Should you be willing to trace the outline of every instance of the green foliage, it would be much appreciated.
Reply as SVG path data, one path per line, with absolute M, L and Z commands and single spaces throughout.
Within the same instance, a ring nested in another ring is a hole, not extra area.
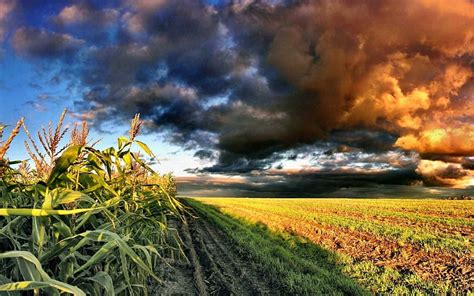
M 58 294 L 57 290 L 81 296 L 86 295 L 81 289 L 53 279 L 44 271 L 39 260 L 34 255 L 29 252 L 23 251 L 12 251 L 0 254 L 0 259 L 11 258 L 15 258 L 20 271 L 23 277 L 28 280 L 14 283 L 8 282 L 0 285 L 0 291 L 17 291 L 43 289 L 47 288 L 50 289 L 56 289 L 48 291 L 52 294 Z
M 21 167 L 14 170 L 7 161 L 1 161 L 0 197 L 0 291 L 18 296 L 18 291 L 32 290 L 36 296 L 41 291 L 49 295 L 58 295 L 64 292 L 76 295 L 146 295 L 150 281 L 161 282 L 152 269 L 162 260 L 160 254 L 168 249 L 167 220 L 171 215 L 179 217 L 182 206 L 175 198 L 176 185 L 171 175 L 162 176 L 156 173 L 137 152 L 131 151 L 134 146 L 149 155 L 154 156 L 146 144 L 135 140 L 140 124 L 138 115 L 132 124 L 133 138 L 119 137 L 117 147 L 100 150 L 86 144 L 83 138 L 79 144 L 72 142 L 63 149 L 61 154 L 50 153 L 52 158 L 52 167 L 46 167 L 41 154 L 37 154 L 35 164 L 43 166 L 35 171 Z M 58 125 L 56 138 L 60 140 L 63 133 Z
M 343 271 L 359 282 L 364 286 L 375 292 L 380 294 L 401 295 L 445 295 L 456 294 L 454 289 L 447 284 L 443 283 L 435 283 L 424 280 L 415 274 L 409 273 L 401 273 L 389 267 L 378 267 L 370 262 L 352 262 L 344 267 Z

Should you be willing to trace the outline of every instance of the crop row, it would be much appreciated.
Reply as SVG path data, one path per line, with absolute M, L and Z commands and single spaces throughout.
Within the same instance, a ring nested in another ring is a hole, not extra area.
M 422 279 L 413 273 L 400 272 L 390 267 L 376 266 L 373 262 L 356 260 L 348 256 L 332 252 L 301 238 L 279 231 L 274 227 L 272 232 L 264 226 L 249 221 L 245 215 L 225 214 L 213 206 L 201 203 L 199 199 L 186 201 L 203 216 L 221 229 L 244 255 L 249 257 L 249 261 L 257 264 L 274 279 L 277 290 L 288 293 L 312 295 L 319 294 L 366 294 L 363 290 L 352 284 L 348 277 L 354 279 L 370 292 L 396 295 L 443 294 L 455 291 L 447 284 L 430 282 Z M 268 213 L 266 217 L 272 217 Z
M 300 222 L 311 221 L 323 224 L 371 233 L 380 236 L 387 236 L 405 243 L 407 242 L 419 244 L 428 249 L 437 248 L 461 252 L 473 251 L 474 249 L 468 238 L 460 235 L 451 235 L 432 232 L 432 229 L 420 228 L 394 225 L 389 222 L 378 222 L 368 217 L 363 218 L 359 217 L 348 217 L 331 213 L 320 212 L 316 206 L 307 207 L 297 200 L 290 202 L 281 203 L 281 200 L 256 200 L 250 199 L 245 201 L 244 208 L 253 209 L 270 214 L 280 214 Z M 210 203 L 222 206 L 222 208 L 231 210 L 231 208 L 243 204 L 239 200 L 223 199 L 219 200 L 215 199 L 207 199 Z

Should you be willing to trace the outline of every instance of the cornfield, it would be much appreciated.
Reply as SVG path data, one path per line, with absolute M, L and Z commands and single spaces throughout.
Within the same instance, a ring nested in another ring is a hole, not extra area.
M 146 144 L 136 139 L 142 123 L 138 115 L 132 120 L 128 137 L 118 137 L 117 146 L 101 150 L 95 148 L 88 140 L 89 129 L 86 122 L 73 127 L 69 142 L 61 147 L 61 142 L 66 142 L 67 128 L 62 128 L 66 110 L 61 116 L 56 127 L 51 122 L 33 137 L 22 118 L 4 141 L 0 143 L 0 291 L 9 295 L 19 295 L 25 291 L 34 295 L 58 295 L 64 293 L 79 295 L 146 295 L 150 284 L 159 284 L 160 278 L 155 275 L 154 268 L 162 261 L 161 254 L 170 249 L 180 253 L 179 238 L 172 242 L 168 230 L 167 220 L 171 217 L 180 218 L 182 206 L 175 198 L 176 186 L 172 175 L 160 175 L 154 171 L 136 149 L 150 157 L 155 157 Z M 7 152 L 11 143 L 22 128 L 27 136 L 26 146 L 31 164 L 25 161 L 8 161 Z M 5 127 L 0 126 L 0 140 Z

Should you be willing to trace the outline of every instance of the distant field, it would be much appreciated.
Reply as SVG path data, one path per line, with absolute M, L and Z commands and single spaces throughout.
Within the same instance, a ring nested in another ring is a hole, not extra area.
M 355 280 L 363 287 L 371 292 L 404 294 L 406 293 L 443 294 L 452 292 L 465 294 L 474 290 L 474 201 L 395 199 L 281 199 L 247 198 L 195 198 L 199 201 L 212 207 L 192 201 L 193 207 L 209 217 L 232 238 L 238 243 L 240 238 L 247 235 L 245 231 L 239 232 L 231 227 L 225 215 L 221 215 L 215 208 L 231 217 L 240 219 L 250 227 L 256 223 L 261 223 L 277 233 L 290 234 L 316 244 L 335 253 L 336 262 L 344 274 Z M 240 240 L 244 249 L 250 241 Z M 255 251 L 258 258 L 258 247 Z M 295 249 L 295 253 L 302 251 Z

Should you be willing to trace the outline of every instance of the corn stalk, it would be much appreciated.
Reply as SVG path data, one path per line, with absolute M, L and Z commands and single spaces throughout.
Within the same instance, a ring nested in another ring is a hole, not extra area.
M 13 295 L 29 290 L 38 296 L 42 292 L 52 296 L 67 293 L 78 295 L 147 295 L 150 281 L 158 285 L 161 281 L 153 270 L 161 261 L 161 254 L 170 248 L 167 221 L 170 216 L 179 216 L 183 206 L 175 199 L 176 190 L 174 181 L 171 175 L 162 176 L 155 172 L 134 148 L 151 157 L 155 156 L 146 144 L 136 139 L 141 125 L 138 115 L 133 119 L 128 137 L 118 137 L 117 146 L 101 150 L 88 145 L 87 137 L 88 133 L 87 125 L 75 126 L 72 132 L 71 141 L 62 148 L 58 148 L 65 132 L 62 128 L 64 112 L 54 129 L 51 123 L 38 134 L 39 146 L 32 137 L 22 120 L 14 131 L 18 132 L 21 125 L 25 127 L 29 141 L 26 145 L 36 169 L 31 171 L 26 164 L 15 170 L 5 159 L 0 165 L 0 224 L 0 292 L 7 292 Z M 15 135 L 4 144 L 9 146 Z

